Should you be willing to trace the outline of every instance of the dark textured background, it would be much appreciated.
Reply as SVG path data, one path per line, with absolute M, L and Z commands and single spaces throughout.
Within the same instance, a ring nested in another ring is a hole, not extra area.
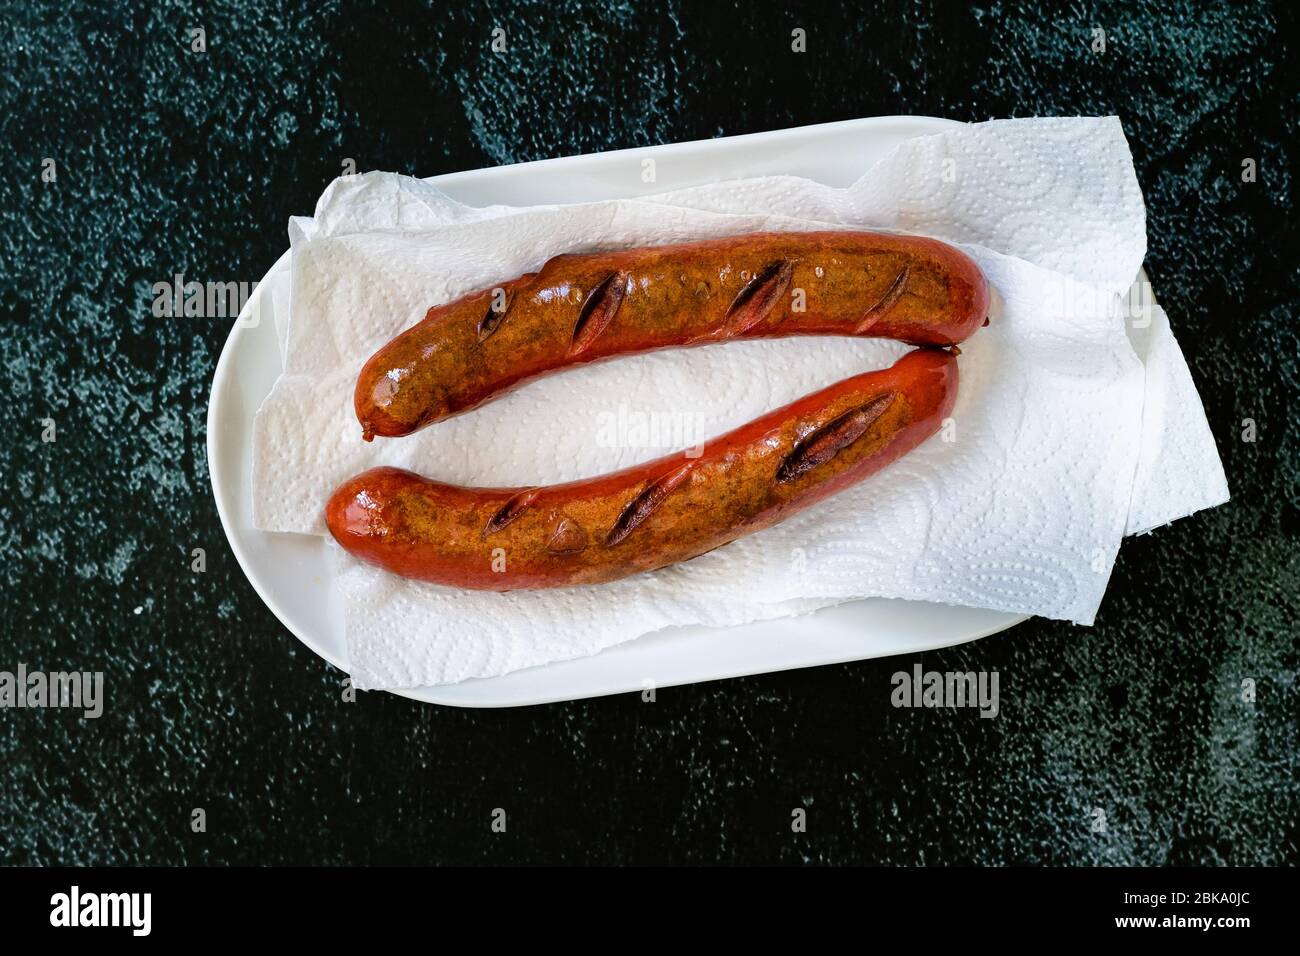
M 14 863 L 480 862 L 1295 863 L 1300 857 L 1298 575 L 1296 194 L 1290 147 L 1297 137 L 1296 5 L 1066 4 L 1049 14 L 1022 3 L 785 12 L 744 3 L 680 4 L 633 6 L 563 2 L 391 8 L 308 2 L 263 9 L 251 4 L 4 4 L 0 37 L 0 193 L 2 494 L 0 498 L 1 667 L 105 670 L 109 709 L 95 722 L 60 711 L 0 711 L 0 861 Z M 170 277 L 256 281 L 286 246 L 286 217 L 308 212 L 343 160 L 416 175 L 889 113 L 961 118 L 1118 113 L 1129 135 L 1149 210 L 1149 271 L 1199 384 L 1233 491 L 1232 504 L 1126 543 L 1094 629 L 1035 621 L 988 640 L 919 658 L 926 668 L 999 670 L 1003 713 L 893 710 L 888 677 L 911 657 L 662 690 L 653 705 L 631 696 L 511 711 L 472 712 L 421 705 L 378 692 L 342 703 L 339 674 L 295 641 L 260 602 L 229 553 L 211 500 L 204 450 L 207 389 L 229 322 L 151 317 L 149 284 Z M 208 53 L 189 53 L 190 26 L 207 29 Z M 789 832 L 793 806 L 809 807 L 808 833 Z M 510 53 L 489 52 L 490 29 L 506 27 Z M 209 832 L 190 833 L 189 810 L 207 807 Z M 190 548 L 207 548 L 207 574 L 189 572 Z M 489 813 L 507 807 L 509 833 L 491 834 Z M 1088 50 L 1093 25 L 1108 31 L 1106 54 Z M 794 26 L 808 30 L 808 53 L 789 52 Z M 40 182 L 41 158 L 57 159 L 58 183 Z M 43 417 L 58 421 L 58 442 L 39 442 Z M 1108 833 L 1090 832 L 1091 807 L 1106 810 Z M 1258 182 L 1241 183 L 1242 158 L 1258 160 Z M 1259 684 L 1253 707 L 1238 692 L 1247 676 Z M 1242 419 L 1257 421 L 1258 441 L 1241 441 Z

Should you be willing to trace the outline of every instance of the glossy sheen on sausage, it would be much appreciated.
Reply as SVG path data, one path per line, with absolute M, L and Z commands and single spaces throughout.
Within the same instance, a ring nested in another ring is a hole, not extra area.
M 890 368 L 851 377 L 800 399 L 704 444 L 698 458 L 678 453 L 600 477 L 536 488 L 471 488 L 440 483 L 397 468 L 374 468 L 344 483 L 333 494 L 326 508 L 326 522 L 335 539 L 354 556 L 405 577 L 466 588 L 496 590 L 555 587 L 605 582 L 683 561 L 782 520 L 869 476 L 935 434 L 954 405 L 958 382 L 957 358 L 944 350 L 928 348 L 910 352 Z
M 963 341 L 985 321 L 989 305 L 988 285 L 977 265 L 961 251 L 933 239 L 862 232 L 769 233 L 609 253 L 557 256 L 535 272 L 431 309 L 422 321 L 393 339 L 367 361 L 357 380 L 354 403 L 364 437 L 398 437 L 476 406 L 551 371 L 620 355 L 739 339 L 804 335 L 882 336 L 918 345 L 948 346 Z

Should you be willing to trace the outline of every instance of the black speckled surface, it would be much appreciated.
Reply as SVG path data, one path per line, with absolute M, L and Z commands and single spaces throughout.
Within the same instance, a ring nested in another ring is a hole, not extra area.
M 391 9 L 307 2 L 265 9 L 237 4 L 4 4 L 0 59 L 0 231 L 3 494 L 0 498 L 0 667 L 104 670 L 109 698 L 103 718 L 86 722 L 65 711 L 0 710 L 0 863 L 732 862 L 1294 864 L 1300 857 L 1300 624 L 1296 236 L 1297 71 L 1295 6 L 1164 3 L 1063 5 L 1051 15 L 1021 2 L 784 12 L 747 3 L 611 5 L 501 3 Z M 286 246 L 286 217 L 308 212 L 343 160 L 421 175 L 598 150 L 725 135 L 871 115 L 912 113 L 972 120 L 1008 116 L 1119 113 L 1130 138 L 1149 211 L 1149 271 L 1202 392 L 1235 500 L 1126 544 L 1094 629 L 1034 621 L 987 640 L 918 658 L 927 669 L 1000 671 L 1002 715 L 892 709 L 889 676 L 913 658 L 866 662 L 660 691 L 653 705 L 631 696 L 510 711 L 473 712 L 424 706 L 378 692 L 344 704 L 339 674 L 299 644 L 262 605 L 228 551 L 209 491 L 204 448 L 208 386 L 229 322 L 153 318 L 149 285 L 169 277 L 255 281 Z M 188 28 L 206 29 L 208 52 L 190 53 Z M 791 833 L 791 808 L 808 808 L 808 833 Z M 489 52 L 492 27 L 507 30 L 508 54 Z M 808 30 L 808 53 L 790 53 L 792 28 Z M 191 548 L 207 549 L 208 572 L 190 573 Z M 190 808 L 206 808 L 208 832 L 190 832 Z M 1107 31 L 1106 54 L 1089 51 L 1094 25 Z M 509 811 L 507 833 L 490 831 L 494 807 Z M 1258 182 L 1241 183 L 1244 157 L 1257 159 Z M 57 161 L 57 182 L 41 182 L 44 157 Z M 1242 679 L 1257 681 L 1256 703 L 1241 701 Z M 40 441 L 44 418 L 56 421 L 57 442 Z M 1257 422 L 1257 441 L 1240 440 L 1244 418 Z M 1107 832 L 1093 833 L 1093 807 L 1105 811 Z

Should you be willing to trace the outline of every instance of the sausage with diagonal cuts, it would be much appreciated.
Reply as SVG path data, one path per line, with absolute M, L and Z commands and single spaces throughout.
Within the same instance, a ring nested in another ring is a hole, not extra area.
M 831 232 L 761 233 L 693 243 L 554 257 L 537 271 L 430 309 L 424 319 L 383 346 L 363 366 L 355 386 L 354 406 L 364 437 L 398 437 L 477 406 L 541 376 L 576 365 L 654 350 L 745 339 L 808 335 L 885 337 L 919 345 L 951 346 L 964 340 L 985 321 L 989 306 L 988 286 L 975 261 L 948 244 L 922 237 L 864 232 Z
M 868 477 L 933 435 L 954 407 L 958 383 L 957 358 L 945 349 L 923 348 L 909 353 L 888 369 L 853 376 L 764 415 L 703 445 L 697 458 L 679 453 L 602 476 L 548 487 L 479 488 L 450 485 L 394 468 L 375 468 L 345 482 L 333 494 L 326 508 L 327 526 L 337 541 L 356 557 L 408 578 L 473 589 L 506 590 L 601 583 L 684 561 L 780 521 Z

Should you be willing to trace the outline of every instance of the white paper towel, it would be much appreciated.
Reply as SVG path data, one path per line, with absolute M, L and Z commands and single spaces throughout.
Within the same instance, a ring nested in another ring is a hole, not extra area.
M 897 343 L 835 338 L 744 342 L 628 358 L 552 376 L 485 407 L 400 440 L 361 443 L 351 401 L 355 375 L 368 355 L 432 306 L 534 268 L 556 253 L 669 243 L 769 229 L 819 229 L 847 225 L 922 233 L 960 244 L 980 262 L 997 294 L 993 323 L 964 344 L 955 427 L 854 489 L 778 526 L 679 566 L 597 587 L 502 594 L 463 591 L 400 580 L 335 552 L 353 677 L 358 687 L 400 687 L 456 681 L 587 654 L 673 624 L 728 625 L 802 612 L 864 596 L 902 597 L 1030 613 L 1091 623 L 1122 537 L 1226 500 L 1222 470 L 1197 396 L 1163 312 L 1130 330 L 1119 297 L 1136 275 L 1146 248 L 1144 212 L 1126 143 L 1115 119 L 994 121 L 906 142 L 845 190 L 783 176 L 722 183 L 641 200 L 544 207 L 469 209 L 418 180 L 383 173 L 338 180 L 322 196 L 314 218 L 292 221 L 293 279 L 284 373 L 257 414 L 254 450 L 254 521 L 264 530 L 322 534 L 322 505 L 340 480 L 376 464 L 393 464 L 454 483 L 495 485 L 551 483 L 622 468 L 721 432 L 839 378 L 888 364 L 907 349 Z

